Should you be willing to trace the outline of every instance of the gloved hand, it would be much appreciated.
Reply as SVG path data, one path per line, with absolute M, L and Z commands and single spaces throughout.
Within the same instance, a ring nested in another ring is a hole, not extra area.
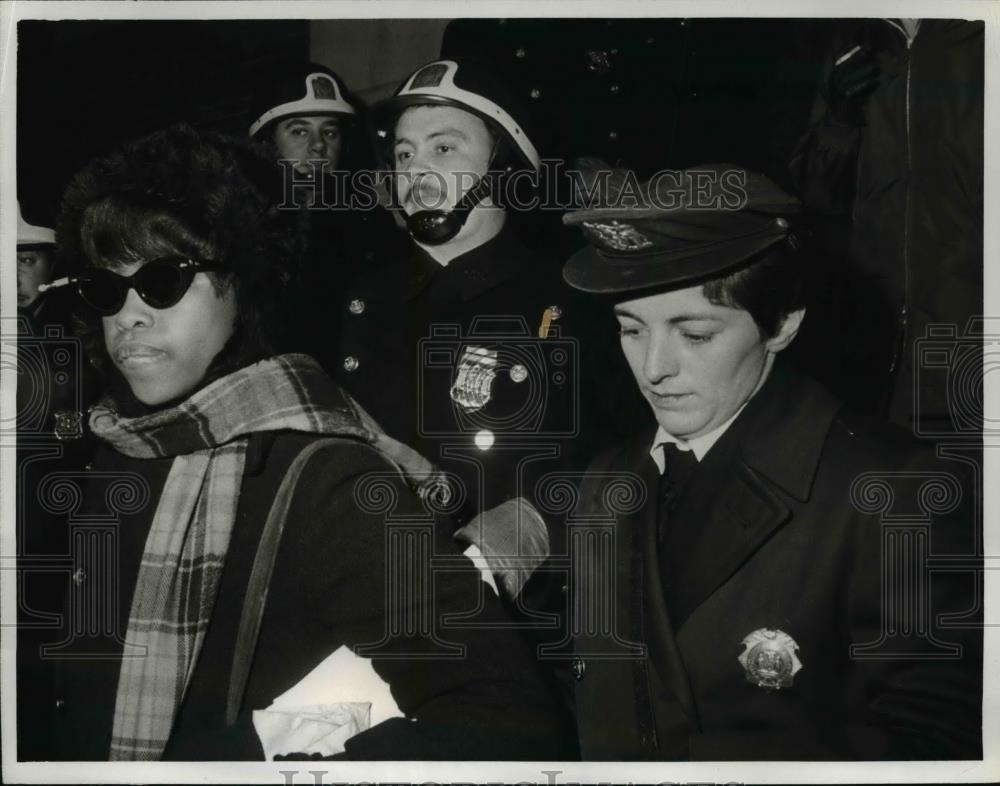
M 881 75 L 881 71 L 873 51 L 867 46 L 859 45 L 838 56 L 828 78 L 825 92 L 830 116 L 835 122 L 848 125 L 859 126 L 864 124 L 864 104 L 878 86 Z
M 534 570 L 548 558 L 550 551 L 548 532 L 545 522 L 535 508 L 524 498 L 516 497 L 481 513 L 454 534 L 455 539 L 465 545 L 476 545 L 482 553 L 505 597 L 515 599 Z

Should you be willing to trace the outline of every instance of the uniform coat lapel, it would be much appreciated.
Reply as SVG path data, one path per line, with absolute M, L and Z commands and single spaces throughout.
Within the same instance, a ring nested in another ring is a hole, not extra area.
M 654 699 L 654 713 L 659 719 L 657 729 L 661 737 L 676 737 L 676 727 L 681 724 L 693 729 L 698 727 L 697 714 L 688 678 L 675 637 L 675 629 L 666 603 L 660 568 L 656 495 L 660 479 L 658 468 L 647 454 L 637 470 L 648 488 L 649 500 L 638 514 L 633 535 L 633 543 L 639 554 L 637 573 L 633 581 L 633 591 L 641 596 L 643 639 L 647 646 L 652 668 L 650 688 Z M 663 710 L 664 699 L 677 706 L 671 708 L 669 723 Z M 669 740 L 658 739 L 661 749 Z M 668 727 L 674 727 L 675 734 L 668 734 Z
M 792 515 L 785 501 L 788 495 L 802 502 L 808 498 L 825 437 L 840 403 L 820 387 L 807 384 L 776 366 L 770 378 L 735 422 L 705 457 L 674 512 L 681 530 L 668 546 L 677 552 L 669 560 L 678 574 L 668 578 L 672 591 L 673 621 L 678 631 L 690 615 L 751 558 Z

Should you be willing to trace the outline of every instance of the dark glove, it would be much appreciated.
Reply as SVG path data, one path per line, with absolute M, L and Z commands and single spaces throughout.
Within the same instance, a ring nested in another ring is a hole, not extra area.
M 475 545 L 482 553 L 505 597 L 512 599 L 518 595 L 533 571 L 548 558 L 550 549 L 547 527 L 537 510 L 525 499 L 517 497 L 479 514 L 470 522 L 455 532 L 455 539 L 465 545 Z
M 882 73 L 873 51 L 869 47 L 860 45 L 839 55 L 835 61 L 826 85 L 826 98 L 831 119 L 840 124 L 856 126 L 864 125 L 864 104 L 878 86 Z

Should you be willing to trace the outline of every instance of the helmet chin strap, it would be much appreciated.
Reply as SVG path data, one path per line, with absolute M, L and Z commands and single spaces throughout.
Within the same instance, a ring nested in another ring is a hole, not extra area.
M 408 231 L 417 242 L 427 245 L 439 245 L 450 241 L 460 232 L 472 211 L 490 193 L 492 181 L 488 175 L 480 178 L 476 185 L 469 189 L 452 210 L 423 210 L 404 216 Z
M 403 217 L 410 235 L 419 243 L 427 245 L 439 245 L 449 242 L 460 232 L 472 211 L 480 202 L 490 194 L 493 182 L 489 172 L 494 162 L 500 141 L 499 136 L 494 143 L 488 159 L 487 173 L 479 178 L 478 182 L 465 193 L 451 211 L 441 210 L 422 210 Z

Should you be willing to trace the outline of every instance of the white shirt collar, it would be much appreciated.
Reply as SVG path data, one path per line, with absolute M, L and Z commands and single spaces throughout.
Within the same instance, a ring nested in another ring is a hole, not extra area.
M 664 443 L 674 443 L 682 451 L 693 451 L 696 459 L 700 462 L 710 449 L 721 437 L 740 414 L 749 402 L 758 392 L 770 375 L 774 361 L 774 354 L 769 354 L 757 384 L 752 393 L 731 417 L 710 432 L 690 440 L 682 440 L 666 432 L 663 427 L 659 425 L 650 450 L 650 456 L 656 464 L 661 475 L 665 469 L 665 462 L 663 452 L 660 448 Z
M 748 402 L 745 402 L 730 418 L 710 432 L 689 440 L 682 440 L 668 433 L 659 425 L 650 450 L 650 456 L 656 464 L 661 475 L 664 471 L 665 463 L 661 446 L 667 443 L 674 443 L 680 451 L 692 451 L 699 463 L 710 449 L 726 431 L 742 411 Z

